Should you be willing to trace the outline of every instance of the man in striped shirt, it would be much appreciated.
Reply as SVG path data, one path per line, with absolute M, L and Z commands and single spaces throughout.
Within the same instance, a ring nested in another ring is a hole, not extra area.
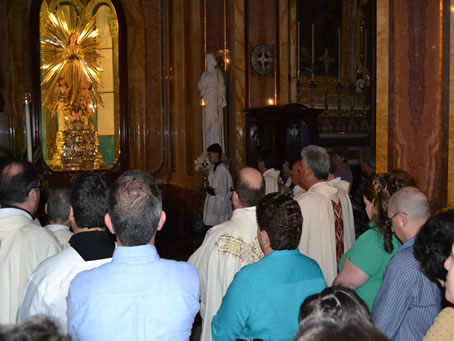
M 390 340 L 422 340 L 427 331 L 440 311 L 441 307 L 441 294 L 439 288 L 423 274 L 420 267 L 413 254 L 413 247 L 416 236 L 430 215 L 430 208 L 426 195 L 415 187 L 404 187 L 393 195 L 388 206 L 388 219 L 386 224 L 403 244 L 399 251 L 393 256 L 386 269 L 383 283 L 376 297 L 373 308 L 373 316 L 378 326 Z

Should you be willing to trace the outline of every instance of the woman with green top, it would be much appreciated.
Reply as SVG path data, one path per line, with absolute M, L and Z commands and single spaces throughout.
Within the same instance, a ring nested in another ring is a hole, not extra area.
M 349 288 L 355 291 L 365 302 L 371 312 L 375 298 L 383 280 L 383 275 L 388 262 L 401 246 L 400 242 L 393 234 L 389 225 L 387 214 L 388 204 L 389 200 L 393 194 L 403 187 L 416 185 L 413 178 L 405 172 L 400 170 L 389 173 L 376 174 L 370 177 L 365 185 L 363 193 L 363 199 L 365 204 L 366 212 L 370 220 L 369 229 L 361 235 L 355 243 L 344 255 L 339 264 L 339 273 L 332 285 L 341 285 Z

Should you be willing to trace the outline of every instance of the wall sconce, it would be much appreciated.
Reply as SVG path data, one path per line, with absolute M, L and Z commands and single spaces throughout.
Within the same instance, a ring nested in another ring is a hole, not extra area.
M 228 65 L 229 67 L 230 61 L 229 50 L 227 49 L 220 49 L 222 50 L 218 50 L 216 54 L 216 58 L 218 61 L 220 67 L 224 68 L 224 71 L 227 71 Z

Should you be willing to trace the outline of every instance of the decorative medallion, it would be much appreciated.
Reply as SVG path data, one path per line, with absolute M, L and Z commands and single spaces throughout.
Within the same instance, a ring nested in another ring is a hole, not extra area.
M 273 71 L 274 59 L 274 55 L 272 49 L 265 45 L 258 45 L 253 49 L 251 57 L 251 61 L 253 69 L 258 73 L 262 75 L 268 74 Z

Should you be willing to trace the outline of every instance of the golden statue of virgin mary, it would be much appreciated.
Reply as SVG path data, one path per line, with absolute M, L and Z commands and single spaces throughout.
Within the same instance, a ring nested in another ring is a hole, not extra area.
M 71 164 L 71 168 L 76 168 L 74 164 L 91 162 L 97 158 L 99 163 L 100 156 L 97 149 L 98 141 L 95 125 L 95 114 L 97 106 L 102 105 L 102 99 L 97 89 L 101 84 L 101 75 L 103 71 L 99 63 L 101 56 L 98 51 L 100 47 L 98 38 L 99 34 L 94 16 L 89 14 L 89 3 L 78 12 L 71 6 L 59 7 L 54 11 L 50 11 L 47 5 L 43 3 L 44 8 L 41 12 L 41 33 L 40 37 L 41 53 L 41 69 L 43 96 L 43 108 L 53 117 L 57 116 L 58 127 L 56 137 L 56 143 L 57 149 L 54 154 L 54 160 L 57 164 L 66 163 Z M 85 145 L 91 146 L 88 150 L 79 149 L 74 154 L 74 143 L 71 139 L 76 137 L 86 141 Z M 61 160 L 64 155 L 65 160 Z

